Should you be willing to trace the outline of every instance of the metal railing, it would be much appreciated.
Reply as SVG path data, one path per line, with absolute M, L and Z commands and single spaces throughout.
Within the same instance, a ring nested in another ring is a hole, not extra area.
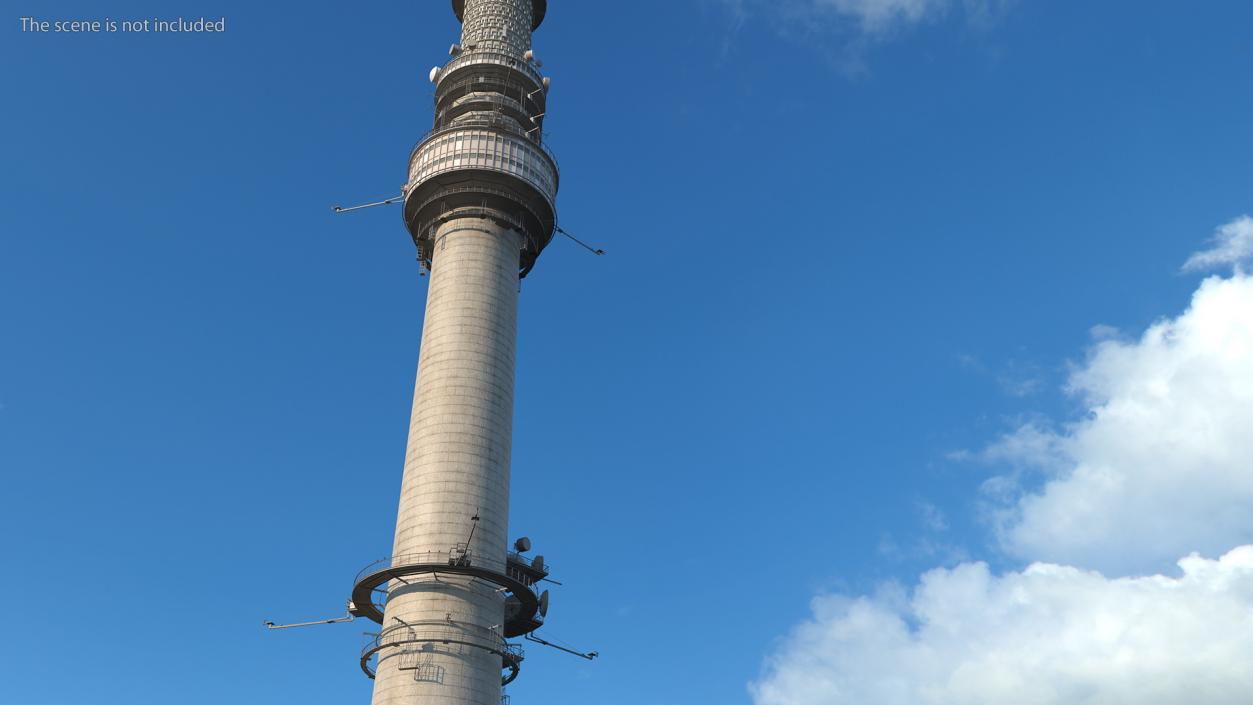
M 449 620 L 426 620 L 394 625 L 373 636 L 362 648 L 360 658 L 362 668 L 373 678 L 378 666 L 371 667 L 371 660 L 377 660 L 379 653 L 387 649 L 413 644 L 432 645 L 433 650 L 442 646 L 462 646 L 476 648 L 500 656 L 502 661 L 502 668 L 509 668 L 515 677 L 521 663 L 525 657 L 525 652 L 519 644 L 510 643 L 500 634 L 493 629 Z
M 539 144 L 532 135 L 528 135 L 524 127 L 514 118 L 501 114 L 485 111 L 466 112 L 460 118 L 453 118 L 446 123 L 433 128 L 432 133 L 459 128 L 475 128 L 484 127 L 501 130 L 526 139 L 534 143 Z M 443 116 L 437 116 L 437 120 L 441 120 Z
M 452 103 L 470 93 L 479 92 L 492 92 L 517 100 L 529 110 L 536 112 L 543 112 L 547 104 L 547 97 L 545 89 L 527 85 L 517 81 L 491 76 L 471 75 L 441 86 L 436 96 L 436 106 Z
M 357 573 L 354 579 L 354 587 L 368 576 L 393 568 L 421 565 L 446 565 L 454 567 L 460 565 L 474 565 L 482 567 L 491 567 L 486 563 L 477 562 L 474 555 L 467 552 L 463 553 L 452 551 L 429 551 L 384 558 L 370 564 Z M 520 554 L 512 551 L 506 553 L 506 559 L 503 574 L 519 582 L 529 586 L 531 582 L 530 577 L 514 565 L 510 565 L 510 558 L 515 563 L 530 565 L 530 561 Z M 546 574 L 551 572 L 551 566 L 545 564 Z
M 504 637 L 494 630 L 479 626 L 452 621 L 429 620 L 394 625 L 373 636 L 362 648 L 362 659 L 382 650 L 409 644 L 431 644 L 469 646 L 500 655 L 504 660 L 519 663 L 525 659 L 525 652 L 521 645 L 508 642 Z
M 437 116 L 445 114 L 450 111 L 468 104 L 488 103 L 513 109 L 520 114 L 526 112 L 521 102 L 511 96 L 502 93 L 491 91 L 468 91 L 462 96 L 453 101 L 449 107 L 438 112 Z
M 543 78 L 540 72 L 523 59 L 506 53 L 488 50 L 469 50 L 463 52 L 445 64 L 437 81 L 437 91 L 444 78 L 464 66 L 476 64 L 490 64 L 515 69 L 533 79 L 537 85 L 542 85 Z

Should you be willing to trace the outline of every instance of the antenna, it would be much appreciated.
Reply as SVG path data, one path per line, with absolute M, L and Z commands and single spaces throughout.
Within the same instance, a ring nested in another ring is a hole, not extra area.
M 468 567 L 472 565 L 472 554 L 471 543 L 480 518 L 478 509 L 475 514 L 471 519 L 472 525 L 466 543 L 454 545 L 450 557 L 450 564 L 459 566 Z
M 578 656 L 590 661 L 598 657 L 599 653 L 595 651 L 583 652 L 553 643 L 538 637 L 532 633 L 528 633 L 523 636 L 526 640 L 538 643 L 572 655 Z
M 334 206 L 333 213 L 344 213 L 384 205 L 389 205 L 403 201 L 403 194 L 385 200 L 371 203 L 348 207 Z
M 597 249 L 590 246 L 559 226 L 555 225 L 554 227 L 555 231 L 565 236 L 579 245 L 596 255 L 604 255 L 605 251 L 602 249 Z
M 267 630 L 277 630 L 302 627 L 330 624 L 351 622 L 355 619 L 353 602 L 349 601 L 346 614 L 342 617 L 300 623 L 284 624 L 281 625 L 267 619 L 263 623 Z

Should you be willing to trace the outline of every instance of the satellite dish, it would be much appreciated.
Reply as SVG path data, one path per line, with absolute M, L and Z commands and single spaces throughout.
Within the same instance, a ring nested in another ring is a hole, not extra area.
M 429 75 L 429 82 L 435 83 L 439 77 L 442 71 L 441 67 L 436 66 L 431 69 Z
M 462 47 L 458 44 L 453 43 L 450 47 L 449 52 L 450 56 L 455 56 L 459 55 L 462 51 Z
M 540 572 L 546 572 L 545 569 L 544 559 L 543 555 L 536 555 L 531 564 L 532 568 Z
M 515 549 L 520 553 L 524 553 L 530 551 L 532 547 L 531 540 L 527 537 L 524 536 L 517 539 L 514 545 Z
M 544 77 L 542 82 L 545 89 L 549 89 L 551 86 L 551 77 Z
M 544 590 L 539 599 L 539 604 L 538 611 L 541 617 L 546 617 L 549 605 L 549 590 Z
M 524 60 L 529 62 L 534 60 L 535 56 L 533 50 L 527 50 L 523 56 Z

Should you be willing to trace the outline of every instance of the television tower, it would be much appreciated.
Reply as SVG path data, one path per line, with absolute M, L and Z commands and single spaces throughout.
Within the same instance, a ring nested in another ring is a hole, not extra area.
M 548 597 L 535 586 L 549 575 L 542 556 L 529 558 L 530 539 L 520 538 L 509 550 L 508 520 L 516 328 L 520 276 L 525 276 L 552 238 L 556 224 L 557 163 L 542 141 L 549 83 L 531 49 L 532 32 L 545 18 L 547 0 L 452 0 L 453 9 L 462 24 L 461 42 L 450 47 L 451 61 L 429 73 L 435 88 L 435 126 L 410 153 L 402 216 L 423 264 L 431 273 L 392 557 L 361 572 L 354 585 L 349 612 L 378 621 L 382 629 L 361 653 L 361 668 L 375 680 L 372 705 L 502 705 L 502 685 L 517 677 L 524 653 L 506 639 L 530 634 L 542 624 Z
M 429 72 L 435 88 L 435 124 L 410 153 L 407 181 L 399 197 L 335 212 L 403 202 L 403 219 L 417 247 L 419 261 L 431 274 L 392 556 L 364 568 L 355 578 L 345 617 L 293 624 L 265 623 L 269 630 L 347 622 L 363 616 L 381 625 L 360 653 L 359 666 L 374 682 L 373 705 L 502 705 L 502 687 L 517 678 L 525 653 L 508 639 L 519 637 L 591 660 L 597 652 L 582 653 L 535 636 L 548 611 L 548 592 L 538 587 L 551 573 L 542 555 L 527 556 L 533 546 L 525 536 L 508 545 L 508 514 L 518 285 L 557 231 L 597 254 L 601 254 L 556 226 L 557 162 L 542 141 L 549 84 L 531 48 L 531 33 L 545 18 L 547 0 L 452 0 L 452 8 L 463 25 L 461 41 L 450 48 L 451 61 Z

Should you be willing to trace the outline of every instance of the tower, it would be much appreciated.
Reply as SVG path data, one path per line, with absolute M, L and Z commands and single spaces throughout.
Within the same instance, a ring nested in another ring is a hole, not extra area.
M 548 85 L 531 50 L 531 34 L 544 18 L 547 0 L 452 0 L 453 10 L 462 22 L 461 43 L 451 46 L 451 60 L 429 74 L 435 86 L 435 126 L 411 151 L 402 215 L 422 263 L 431 274 L 392 557 L 361 572 L 354 585 L 350 612 L 378 621 L 382 628 L 361 653 L 361 668 L 374 679 L 373 705 L 463 704 L 501 705 L 502 685 L 517 677 L 524 654 L 506 639 L 531 633 L 542 623 L 548 600 L 535 586 L 549 574 L 542 557 L 528 558 L 529 540 L 521 539 L 509 550 L 508 517 L 518 283 L 554 235 L 558 164 L 542 142 Z

